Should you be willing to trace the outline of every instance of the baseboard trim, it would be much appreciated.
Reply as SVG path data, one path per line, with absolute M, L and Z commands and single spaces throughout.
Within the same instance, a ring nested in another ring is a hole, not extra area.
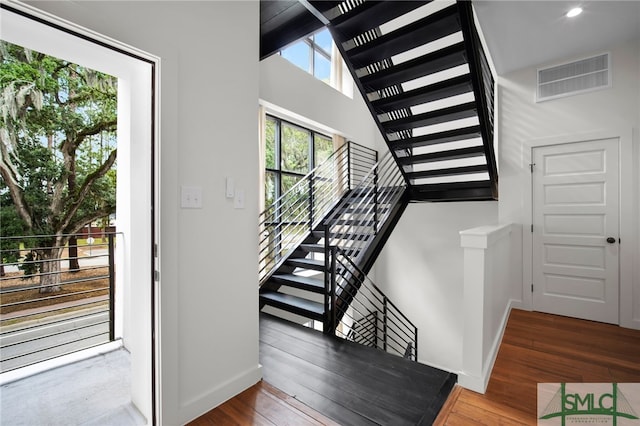
M 235 396 L 245 390 L 254 385 L 262 379 L 262 365 L 257 366 L 241 373 L 196 397 L 184 402 L 181 406 L 179 416 L 181 424 L 185 424 L 195 419 Z

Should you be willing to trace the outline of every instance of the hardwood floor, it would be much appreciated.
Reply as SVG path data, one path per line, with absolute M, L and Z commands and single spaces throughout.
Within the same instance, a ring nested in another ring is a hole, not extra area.
M 482 395 L 456 386 L 436 420 L 435 425 L 467 425 L 474 424 L 497 425 L 536 425 L 537 383 L 624 382 L 640 382 L 640 331 L 627 329 L 611 325 L 540 313 L 512 310 L 486 393 Z
M 263 378 L 267 382 L 344 426 L 389 425 L 398 426 L 431 425 L 435 419 L 457 379 L 456 375 L 358 344 L 330 337 L 319 332 L 261 313 L 260 326 L 260 361 L 263 367 Z
M 508 322 L 487 392 L 483 395 L 456 386 L 435 421 L 435 425 L 536 425 L 537 382 L 640 382 L 640 331 L 621 328 L 616 326 L 539 313 L 513 310 Z M 262 382 L 192 422 L 192 425 L 338 425 L 334 421 L 306 406 L 295 397 L 290 396 L 266 383 Z
M 284 425 L 317 426 L 321 425 L 328 426 L 340 426 L 323 415 L 311 409 L 297 400 L 263 381 L 261 381 L 252 387 L 191 422 L 189 426 L 232 425 L 261 425 L 277 426 Z

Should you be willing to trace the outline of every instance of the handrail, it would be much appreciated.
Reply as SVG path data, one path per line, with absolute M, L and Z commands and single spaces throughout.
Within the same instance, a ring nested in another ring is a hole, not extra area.
M 331 314 L 324 329 L 346 339 L 351 333 L 352 340 L 359 340 L 376 347 L 403 356 L 406 352 L 409 358 L 417 360 L 417 328 L 407 318 L 366 275 L 359 266 L 365 253 L 377 234 L 381 231 L 396 205 L 406 190 L 406 183 L 392 155 L 388 152 L 363 178 L 359 185 L 354 187 L 323 222 L 325 250 L 325 310 Z M 373 342 L 354 324 L 368 319 L 372 312 L 376 312 L 376 338 Z M 345 326 L 349 331 L 345 332 Z
M 355 341 L 366 342 L 370 346 L 413 360 L 417 360 L 418 329 L 356 264 L 350 258 L 348 254 L 338 247 L 332 245 L 330 249 L 331 265 L 330 273 L 331 327 L 337 337 Z M 361 324 L 373 325 L 375 332 L 371 332 Z M 359 329 L 364 329 L 366 333 L 362 333 Z
M 326 160 L 302 178 L 261 213 L 258 218 L 259 232 L 258 240 L 259 244 L 259 282 L 261 286 L 314 229 L 339 201 L 350 188 L 362 181 L 364 175 L 363 170 L 368 170 L 371 164 L 375 163 L 376 151 L 364 146 L 349 141 L 338 149 Z
M 363 253 L 366 248 L 353 243 L 370 243 L 380 230 L 391 213 L 393 207 L 401 197 L 406 187 L 406 183 L 392 155 L 388 152 L 383 159 L 374 165 L 357 187 L 353 188 L 348 197 L 345 197 L 329 216 L 323 221 L 325 232 L 325 244 L 337 246 L 354 256 L 353 260 L 357 262 L 356 245 L 359 253 Z M 349 215 L 348 220 L 341 219 L 345 214 Z
M 79 240 L 91 236 L 84 233 L 75 234 L 39 235 L 0 237 L 0 261 L 4 274 L 0 278 L 0 372 L 8 371 L 58 356 L 115 340 L 115 257 L 116 237 L 122 238 L 123 232 L 101 232 L 92 236 L 103 239 L 99 244 L 67 244 L 59 248 L 60 238 L 75 237 Z M 78 260 L 78 266 L 67 267 L 66 261 Z M 76 255 L 69 256 L 69 250 L 74 247 L 79 250 Z

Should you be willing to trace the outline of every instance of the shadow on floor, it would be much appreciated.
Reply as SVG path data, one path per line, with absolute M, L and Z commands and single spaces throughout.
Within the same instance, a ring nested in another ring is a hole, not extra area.
M 15 426 L 63 425 L 68 426 L 75 425 L 134 426 L 146 424 L 146 421 L 131 402 L 130 393 L 130 365 L 129 354 L 124 348 L 41 373 L 0 386 L 0 402 L 1 424 Z

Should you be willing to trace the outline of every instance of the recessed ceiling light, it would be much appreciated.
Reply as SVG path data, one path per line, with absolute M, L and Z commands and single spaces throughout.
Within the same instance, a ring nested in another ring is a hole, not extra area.
M 570 18 L 575 17 L 582 13 L 583 11 L 584 10 L 580 7 L 577 7 L 570 10 L 566 13 L 566 16 Z

